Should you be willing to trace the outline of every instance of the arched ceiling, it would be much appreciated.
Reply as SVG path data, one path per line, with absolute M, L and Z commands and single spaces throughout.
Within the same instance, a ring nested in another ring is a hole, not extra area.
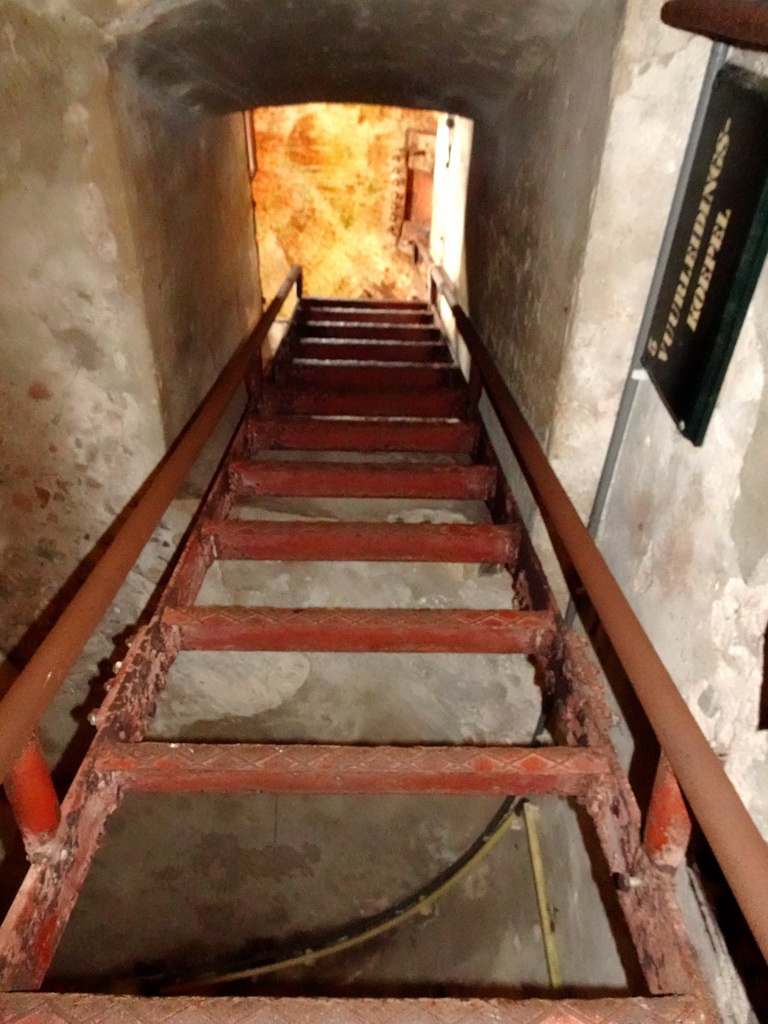
M 119 0 L 128 17 L 109 28 L 117 43 L 112 55 L 116 79 L 137 80 L 154 98 L 171 99 L 173 107 L 189 105 L 214 114 L 264 106 L 313 102 L 353 102 L 443 110 L 475 119 L 466 220 L 466 263 L 470 310 L 542 438 L 551 420 L 587 234 L 610 105 L 615 49 L 622 27 L 626 0 L 148 0 Z
M 171 89 L 176 95 L 219 113 L 256 106 L 313 101 L 378 103 L 454 111 L 481 120 L 492 120 L 512 89 L 550 58 L 593 0 L 405 0 L 176 0 L 161 0 L 142 9 L 140 19 L 121 28 L 118 56 L 134 65 L 142 79 Z

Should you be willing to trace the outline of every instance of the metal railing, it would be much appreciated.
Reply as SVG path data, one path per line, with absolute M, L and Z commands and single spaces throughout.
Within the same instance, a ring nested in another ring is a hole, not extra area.
M 112 540 L 107 549 L 60 617 L 0 701 L 0 773 L 15 817 L 30 853 L 40 846 L 55 828 L 58 821 L 58 801 L 34 732 L 38 724 L 144 548 L 249 370 L 260 363 L 253 358 L 260 352 L 263 341 L 294 285 L 301 297 L 302 268 L 294 267 L 250 334 L 243 340 L 166 456 L 143 487 L 138 502 Z
M 667 799 L 676 786 L 667 769 L 668 763 L 714 853 L 764 956 L 768 959 L 768 850 L 767 846 L 566 493 L 480 337 L 458 301 L 454 287 L 441 267 L 430 267 L 431 299 L 445 298 L 471 359 L 470 386 L 477 396 L 484 390 L 538 505 L 555 549 L 567 558 L 612 645 L 663 748 L 656 799 Z M 301 268 L 294 267 L 250 335 L 241 344 L 178 439 L 145 486 L 140 499 L 81 588 L 0 701 L 0 769 L 18 823 L 31 851 L 55 827 L 58 803 L 35 737 L 36 726 L 107 609 L 253 364 L 253 359 L 294 285 L 301 296 Z
M 430 296 L 433 304 L 444 297 L 471 358 L 470 381 L 485 392 L 538 506 L 557 555 L 567 558 L 567 576 L 575 571 L 579 585 L 596 614 L 659 741 L 663 755 L 648 817 L 663 809 L 652 802 L 674 798 L 674 780 L 670 780 L 666 760 L 714 854 L 764 957 L 768 960 L 768 843 L 764 840 L 674 682 L 547 459 L 545 453 L 517 405 L 485 345 L 457 299 L 455 288 L 442 267 L 430 266 Z

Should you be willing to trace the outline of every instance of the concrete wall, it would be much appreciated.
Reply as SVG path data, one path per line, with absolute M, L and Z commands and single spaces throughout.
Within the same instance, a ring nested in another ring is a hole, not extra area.
M 543 61 L 551 58 L 553 40 L 564 39 L 589 0 L 520 0 L 512 6 L 505 0 L 420 0 L 318 0 L 312 4 L 270 0 L 255 4 L 248 0 L 154 0 L 121 41 L 143 77 L 173 89 L 193 102 L 223 111 L 311 101 L 380 103 L 425 109 L 446 110 L 492 121 L 514 83 L 520 83 Z
M 680 436 L 650 382 L 640 383 L 598 538 L 600 548 L 759 827 L 768 838 L 768 733 L 760 725 L 760 702 L 765 700 L 766 628 L 768 621 L 768 490 L 764 484 L 768 442 L 768 276 L 763 273 L 702 449 L 696 449 Z M 631 0 L 617 62 L 609 129 L 575 311 L 549 432 L 549 457 L 585 520 L 590 510 L 654 268 L 710 48 L 709 42 L 664 28 L 658 20 L 655 2 Z M 730 968 L 726 951 L 707 948 L 717 930 L 710 926 L 708 937 L 696 924 L 696 900 L 687 900 L 694 938 L 707 965 L 725 1020 L 752 1020 L 744 991 Z M 752 64 L 757 61 L 732 52 L 731 59 Z M 760 966 L 755 968 L 755 994 L 759 991 Z
M 249 192 L 243 118 L 238 115 L 211 117 L 137 81 L 132 69 L 113 60 L 113 104 L 120 137 L 123 180 L 140 275 L 142 296 L 154 357 L 167 442 L 179 432 L 262 307 L 252 205 Z
M 4 367 L 0 380 L 3 420 L 0 442 L 0 652 L 20 666 L 36 636 L 14 651 L 27 628 L 40 616 L 75 569 L 155 465 L 260 306 L 243 143 L 235 122 L 201 117 L 132 87 L 126 79 L 115 92 L 107 60 L 118 3 L 54 0 L 47 4 L 11 1 L 0 6 L 0 118 L 3 143 L 0 154 L 0 340 Z
M 467 261 L 471 312 L 530 421 L 542 440 L 546 439 L 553 415 L 566 340 L 588 232 L 591 204 L 599 170 L 609 112 L 613 51 L 621 30 L 622 0 L 603 0 L 588 6 L 572 5 L 566 38 L 552 41 L 549 48 L 531 52 L 532 64 L 495 120 L 476 125 L 468 198 Z
M 697 717 L 766 835 L 768 831 L 768 732 L 758 730 L 758 707 L 763 684 L 765 631 L 768 620 L 768 493 L 765 482 L 768 394 L 766 390 L 768 281 L 763 275 L 703 447 L 697 450 L 679 435 L 650 383 L 641 383 L 599 538 L 603 551 Z M 550 448 L 552 462 L 585 519 L 588 515 L 654 267 L 709 50 L 709 43 L 663 27 L 655 18 L 655 4 L 633 0 L 621 46 L 608 139 L 561 387 L 554 412 Z

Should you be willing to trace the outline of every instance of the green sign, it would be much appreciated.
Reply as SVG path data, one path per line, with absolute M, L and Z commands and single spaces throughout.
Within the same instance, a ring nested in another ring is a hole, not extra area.
M 701 445 L 768 248 L 768 80 L 729 64 L 716 77 L 644 352 L 642 362 L 682 434 L 696 445 Z

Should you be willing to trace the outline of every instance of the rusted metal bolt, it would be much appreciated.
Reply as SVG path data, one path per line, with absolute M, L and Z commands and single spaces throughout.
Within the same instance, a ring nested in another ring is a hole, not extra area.
M 31 865 L 40 865 L 51 860 L 52 858 L 52 853 L 49 846 L 43 846 L 28 855 L 28 860 Z
M 612 876 L 613 883 L 618 891 L 625 892 L 641 887 L 644 883 L 641 877 L 623 873 L 615 872 Z
M 88 722 L 94 727 L 98 726 L 99 720 L 98 711 L 91 711 L 88 716 Z

